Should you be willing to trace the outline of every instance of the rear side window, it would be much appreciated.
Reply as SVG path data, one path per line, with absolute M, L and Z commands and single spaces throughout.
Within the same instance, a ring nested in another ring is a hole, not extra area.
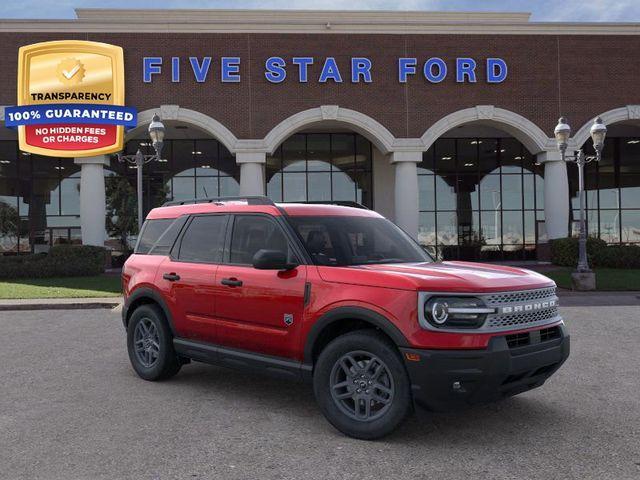
M 172 224 L 162 233 L 149 252 L 150 255 L 168 255 L 188 218 L 188 216 L 184 215 L 174 220 Z
M 228 216 L 224 215 L 204 215 L 202 216 L 195 216 L 189 224 L 182 238 L 178 255 L 179 261 L 192 262 L 215 263 L 221 263 L 224 247 L 224 241 Z
M 134 253 L 139 254 L 147 254 L 151 249 L 160 237 L 174 221 L 176 219 L 154 219 L 152 220 L 147 220 L 144 224 L 137 244 Z

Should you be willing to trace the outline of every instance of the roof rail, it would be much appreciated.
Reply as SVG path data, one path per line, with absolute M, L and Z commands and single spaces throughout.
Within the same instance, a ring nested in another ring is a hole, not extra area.
M 275 204 L 268 196 L 224 196 L 220 197 L 212 197 L 177 200 L 165 202 L 162 206 L 172 206 L 189 204 L 210 203 L 223 203 L 229 201 L 246 201 L 248 205 L 268 205 L 275 206 Z
M 303 201 L 283 202 L 286 203 L 295 203 L 317 205 L 332 205 L 349 207 L 367 210 L 371 210 L 363 204 L 353 201 L 343 201 L 337 200 L 335 201 Z

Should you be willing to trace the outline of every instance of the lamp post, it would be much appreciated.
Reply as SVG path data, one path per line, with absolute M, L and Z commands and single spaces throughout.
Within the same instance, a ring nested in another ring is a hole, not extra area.
M 592 274 L 588 262 L 586 247 L 587 237 L 585 213 L 584 166 L 593 161 L 599 162 L 601 159 L 601 155 L 607 130 L 600 117 L 596 118 L 590 130 L 591 137 L 596 155 L 585 155 L 582 149 L 569 156 L 566 152 L 571 132 L 571 129 L 567 122 L 566 118 L 561 117 L 554 131 L 557 144 L 562 156 L 562 160 L 576 163 L 578 170 L 579 196 L 580 209 L 579 230 L 579 256 L 576 274 Z
M 135 155 L 123 155 L 120 153 L 117 154 L 118 161 L 133 164 L 137 170 L 137 193 L 138 215 L 138 232 L 142 231 L 141 230 L 144 218 L 143 209 L 143 183 L 142 181 L 143 165 L 151 161 L 161 159 L 161 154 L 165 132 L 165 127 L 158 115 L 155 113 L 148 128 L 148 132 L 155 152 L 153 155 L 144 155 L 139 148 Z

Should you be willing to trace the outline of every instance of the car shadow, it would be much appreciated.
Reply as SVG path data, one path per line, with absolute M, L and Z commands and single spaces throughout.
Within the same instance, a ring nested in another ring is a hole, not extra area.
M 566 418 L 566 410 L 539 395 L 525 394 L 498 402 L 445 413 L 419 410 L 412 413 L 399 429 L 382 441 L 391 444 L 402 444 L 413 443 L 428 444 L 432 442 L 440 444 L 446 437 L 458 443 L 463 442 L 479 443 L 496 442 L 502 443 L 521 437 L 524 431 L 530 436 L 543 436 L 548 433 L 549 424 L 561 424 Z M 183 395 L 190 391 L 199 395 L 222 395 L 238 408 L 245 408 L 249 411 L 261 411 L 282 412 L 305 422 L 308 430 L 323 429 L 317 433 L 325 435 L 328 430 L 338 437 L 343 437 L 325 421 L 316 404 L 311 385 L 247 372 L 228 369 L 195 362 L 184 367 L 180 373 L 168 382 L 180 388 Z

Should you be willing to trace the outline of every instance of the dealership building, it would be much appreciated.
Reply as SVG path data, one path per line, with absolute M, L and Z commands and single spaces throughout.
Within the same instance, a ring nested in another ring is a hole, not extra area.
M 167 127 L 161 161 L 150 161 L 143 169 L 144 211 L 167 200 L 243 195 L 266 195 L 280 202 L 313 201 L 358 202 L 390 218 L 426 246 L 449 258 L 503 260 L 544 259 L 548 240 L 576 234 L 579 215 L 577 166 L 562 161 L 553 133 L 560 116 L 565 116 L 573 129 L 568 149 L 593 153 L 588 129 L 599 115 L 608 128 L 602 159 L 585 167 L 588 232 L 612 244 L 640 243 L 640 23 L 533 23 L 527 13 L 471 13 L 316 11 L 130 10 L 78 9 L 72 20 L 0 20 L 0 106 L 16 105 L 18 49 L 22 46 L 52 40 L 88 40 L 121 46 L 124 50 L 126 105 L 138 109 L 138 126 L 125 133 L 125 153 L 152 152 L 146 128 L 156 112 Z M 110 155 L 77 159 L 40 156 L 19 151 L 16 131 L 0 126 L 0 254 L 41 251 L 60 243 L 104 244 L 117 250 L 119 238 L 107 228 L 106 213 L 119 181 L 127 180 L 135 193 L 136 167 Z

